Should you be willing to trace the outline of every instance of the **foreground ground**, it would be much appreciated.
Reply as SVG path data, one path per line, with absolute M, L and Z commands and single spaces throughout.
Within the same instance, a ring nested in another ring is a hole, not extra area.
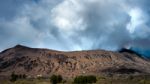
M 120 78 L 116 77 L 118 78 L 114 77 L 97 77 L 97 81 L 98 79 L 97 83 L 94 84 L 150 84 L 150 76 L 133 76 L 135 77 L 130 76 L 126 77 L 121 77 L 120 75 Z M 50 81 L 50 79 L 45 79 L 41 78 L 39 79 L 20 79 L 14 82 L 10 82 L 9 80 L 0 80 L 0 84 L 51 84 Z M 60 83 L 63 84 L 73 84 L 72 81 L 73 83 L 73 79 L 69 79 L 71 80 L 67 80 L 65 83 Z

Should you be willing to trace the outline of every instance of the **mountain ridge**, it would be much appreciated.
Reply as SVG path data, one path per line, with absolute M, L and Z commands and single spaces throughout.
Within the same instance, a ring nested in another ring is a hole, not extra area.
M 74 51 L 66 52 L 53 50 L 47 49 L 32 48 L 21 45 L 17 45 L 13 47 L 3 51 L 0 54 L 0 76 L 9 76 L 13 72 L 20 74 L 25 74 L 29 77 L 36 77 L 39 75 L 46 77 L 47 77 L 53 74 L 59 74 L 69 78 L 74 77 L 78 75 L 87 75 L 89 74 L 96 75 L 105 74 L 103 75 L 112 74 L 149 74 L 150 72 L 150 61 L 137 55 L 136 53 L 131 53 L 125 50 L 125 52 L 117 52 L 101 50 L 92 50 L 78 51 Z

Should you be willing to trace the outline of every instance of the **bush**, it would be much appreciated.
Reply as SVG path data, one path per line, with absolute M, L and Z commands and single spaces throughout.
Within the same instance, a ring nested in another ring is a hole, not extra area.
M 11 75 L 11 77 L 10 81 L 14 82 L 15 81 L 18 79 L 25 79 L 26 77 L 26 75 L 24 73 L 23 75 L 21 74 L 18 75 L 13 72 Z
M 27 77 L 24 73 L 22 76 L 23 79 L 26 79 Z
M 18 74 L 17 76 L 14 72 L 11 74 L 11 79 L 9 80 L 13 82 L 16 81 L 18 78 Z
M 92 83 L 96 83 L 97 80 L 95 76 L 90 75 L 88 76 L 78 76 L 74 79 L 74 83 L 77 84 L 83 84 Z
M 63 80 L 61 75 L 52 75 L 50 78 L 51 83 L 54 84 L 61 83 L 62 81 Z
M 87 76 L 87 82 L 90 83 L 96 83 L 97 80 L 95 76 L 89 75 L 91 76 Z

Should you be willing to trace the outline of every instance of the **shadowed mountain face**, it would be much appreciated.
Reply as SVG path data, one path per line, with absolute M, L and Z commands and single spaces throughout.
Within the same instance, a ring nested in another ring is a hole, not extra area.
M 132 52 L 128 52 L 128 50 L 123 50 L 119 52 L 114 52 L 101 50 L 81 51 L 65 52 L 52 50 L 44 49 L 39 49 L 26 47 L 21 45 L 18 45 L 14 47 L 6 50 L 0 53 L 0 76 L 10 76 L 11 73 L 14 72 L 18 74 L 25 74 L 30 77 L 45 76 L 49 76 L 53 74 L 59 74 L 65 77 L 74 77 L 78 75 L 86 75 L 91 74 L 95 75 L 106 74 L 148 74 L 150 73 L 150 61 L 137 55 L 137 54 Z

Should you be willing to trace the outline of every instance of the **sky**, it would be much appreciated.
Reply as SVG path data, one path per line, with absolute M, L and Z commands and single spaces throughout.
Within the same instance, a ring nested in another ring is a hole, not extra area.
M 65 51 L 84 50 L 89 50 L 102 49 L 107 50 L 116 51 L 122 48 L 132 49 L 146 56 L 150 56 L 150 0 L 0 0 L 0 51 L 14 46 L 18 44 L 25 45 L 30 47 L 39 48 L 47 48 L 57 50 Z

